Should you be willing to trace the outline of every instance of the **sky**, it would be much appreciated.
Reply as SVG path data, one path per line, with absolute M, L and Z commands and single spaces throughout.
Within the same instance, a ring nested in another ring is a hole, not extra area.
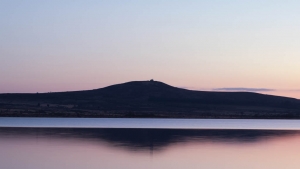
M 93 89 L 124 82 L 154 79 L 175 86 L 194 90 L 249 91 L 300 98 L 300 11 L 300 1 L 296 0 L 193 0 L 99 0 L 26 0 L 0 0 L 0 93 L 14 93 L 70 91 Z

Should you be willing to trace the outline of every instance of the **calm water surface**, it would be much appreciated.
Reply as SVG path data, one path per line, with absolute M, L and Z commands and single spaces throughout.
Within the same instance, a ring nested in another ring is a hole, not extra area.
M 300 141 L 299 121 L 261 120 L 256 121 L 238 120 L 213 120 L 201 120 L 197 122 L 193 120 L 185 120 L 149 119 L 144 121 L 140 119 L 113 119 L 99 119 L 87 119 L 81 122 L 71 119 L 49 119 L 23 118 L 0 118 L 0 154 L 0 169 L 7 169 L 100 169 L 170 169 L 195 168 L 214 169 L 280 169 L 284 168 L 295 169 L 300 169 Z M 177 127 L 172 128 L 173 123 L 178 123 Z M 105 124 L 97 124 L 106 120 Z M 42 124 L 47 124 L 46 129 Z M 209 124 L 205 128 L 204 123 Z M 45 123 L 40 123 L 41 119 Z M 202 125 L 197 124 L 202 121 Z M 181 130 L 178 126 L 183 126 Z
M 170 119 L 138 118 L 0 118 L 0 127 L 28 127 L 51 128 L 137 128 L 141 128 L 148 129 L 146 128 L 169 129 L 249 129 L 272 130 L 300 130 L 300 120 L 259 120 L 223 119 Z

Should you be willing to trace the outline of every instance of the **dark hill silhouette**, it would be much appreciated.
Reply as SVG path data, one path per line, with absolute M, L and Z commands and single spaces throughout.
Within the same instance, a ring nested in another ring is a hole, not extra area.
M 273 113 L 278 115 L 283 118 L 291 118 L 298 117 L 300 106 L 300 100 L 292 98 L 276 96 L 247 92 L 223 92 L 195 91 L 183 89 L 171 86 L 161 82 L 155 81 L 135 81 L 114 85 L 98 89 L 82 91 L 66 92 L 31 94 L 0 94 L 0 101 L 2 109 L 10 105 L 11 109 L 15 105 L 23 105 L 23 109 L 27 105 L 38 105 L 41 110 L 44 104 L 47 109 L 54 109 L 62 111 L 72 112 L 80 116 L 106 116 L 109 114 L 116 116 L 167 117 L 214 117 L 225 117 L 230 114 L 236 118 L 238 112 L 241 116 L 247 114 L 250 116 L 260 116 L 259 112 L 264 112 L 264 117 L 266 118 Z M 62 107 L 70 109 L 62 109 Z

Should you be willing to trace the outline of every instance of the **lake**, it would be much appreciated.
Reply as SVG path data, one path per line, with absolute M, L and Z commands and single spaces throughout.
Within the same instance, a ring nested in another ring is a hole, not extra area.
M 96 119 L 86 118 L 82 119 L 54 118 L 0 118 L 0 169 L 7 169 L 100 169 L 180 169 L 185 168 L 194 169 L 198 168 L 217 169 L 280 169 L 284 168 L 295 169 L 300 167 L 300 162 L 298 158 L 300 154 L 300 120 L 233 120 L 177 119 Z

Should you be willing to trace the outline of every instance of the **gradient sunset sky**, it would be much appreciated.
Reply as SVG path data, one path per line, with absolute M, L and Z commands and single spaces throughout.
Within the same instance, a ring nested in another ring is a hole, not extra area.
M 174 86 L 197 90 L 220 90 L 227 91 L 244 90 L 300 98 L 300 1 L 295 0 L 180 0 L 82 0 L 0 0 L 0 93 L 33 92 L 46 92 L 83 90 L 99 88 L 118 83 L 139 80 L 148 80 L 152 79 L 164 82 Z

